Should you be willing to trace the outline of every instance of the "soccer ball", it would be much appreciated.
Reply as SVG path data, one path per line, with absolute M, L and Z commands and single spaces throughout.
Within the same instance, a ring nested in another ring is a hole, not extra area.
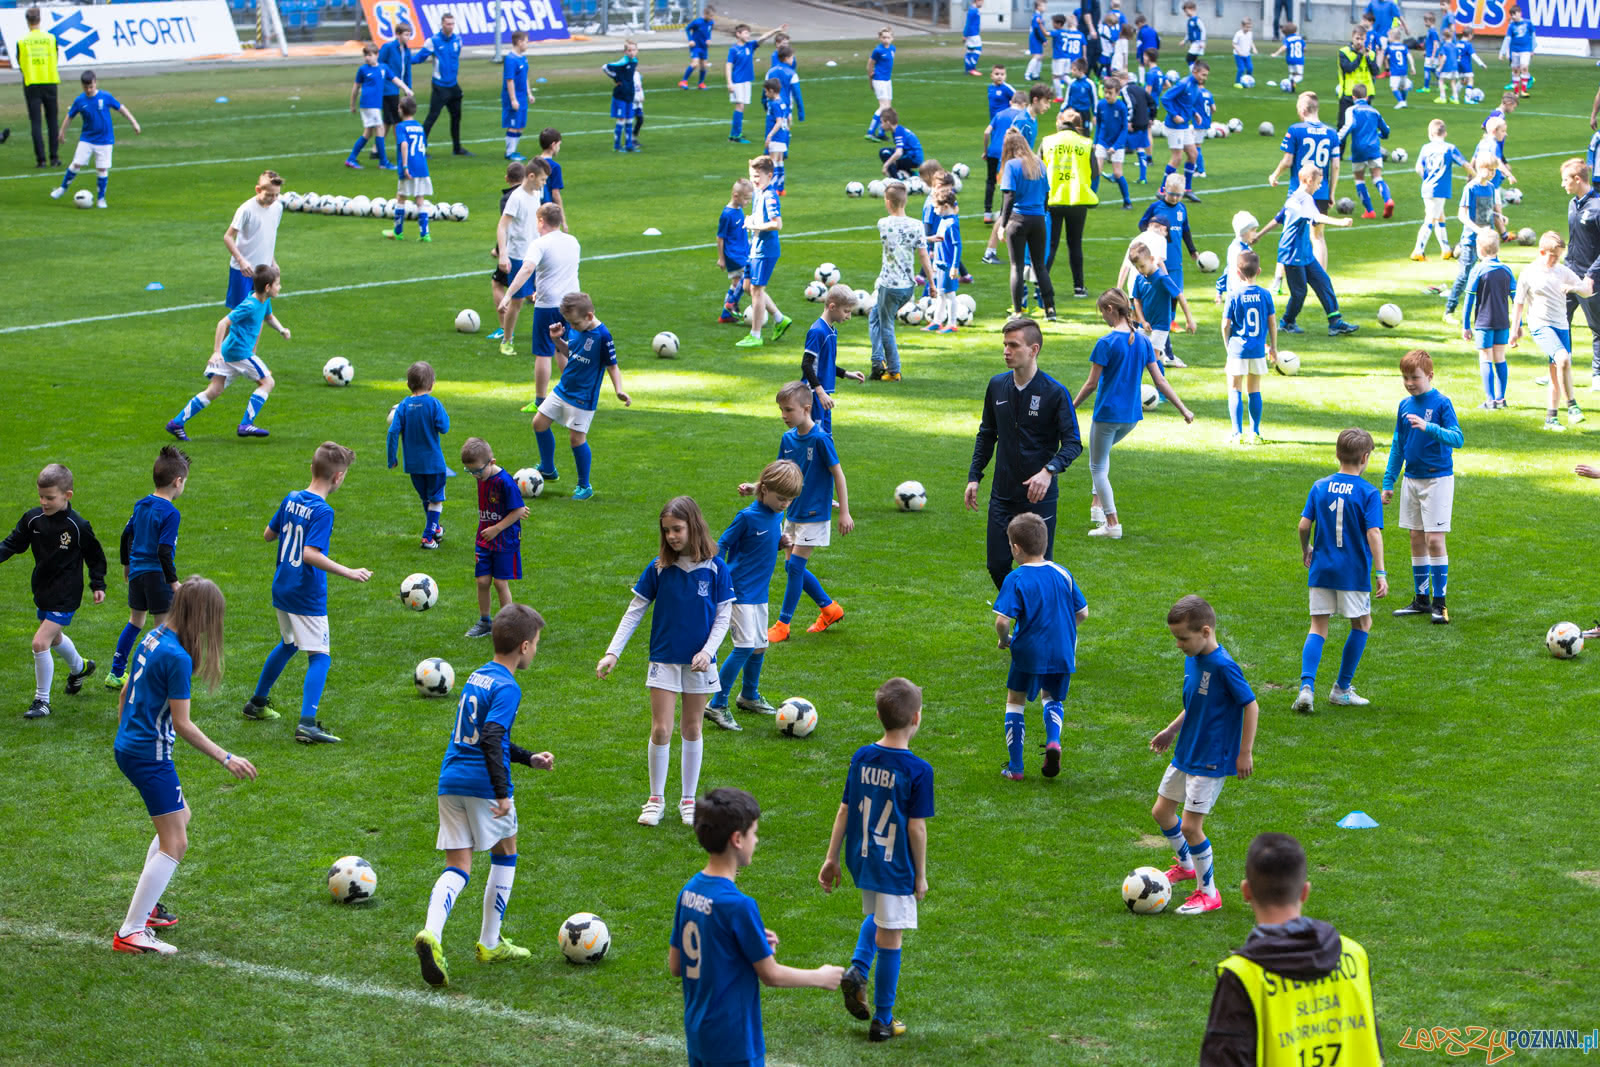
M 1287 93 L 1292 92 L 1295 88 L 1293 80 L 1285 78 L 1278 82 L 1278 86 L 1281 91 Z
M 1142 866 L 1137 868 L 1123 880 L 1121 891 L 1123 899 L 1129 910 L 1136 914 L 1155 914 L 1164 910 L 1170 900 L 1172 888 L 1164 872 L 1154 867 Z
M 926 185 L 919 176 L 914 175 L 905 181 L 910 194 L 921 194 L 926 192 Z
M 430 211 L 431 217 L 435 220 L 445 220 L 450 218 L 452 205 L 448 202 L 440 202 L 430 204 Z
M 1217 270 L 1220 262 L 1218 256 L 1210 250 L 1203 250 L 1197 256 L 1196 260 L 1198 268 L 1205 273 L 1211 273 Z
M 301 202 L 301 211 L 308 213 L 313 213 L 319 211 L 321 198 L 315 192 L 308 192 L 302 195 Z
M 775 718 L 775 727 L 780 734 L 791 737 L 802 738 L 811 734 L 817 725 L 817 711 L 812 703 L 802 698 L 789 698 L 778 708 Z
M 1502 189 L 1502 197 L 1505 203 L 1514 205 L 1522 203 L 1523 198 L 1523 193 L 1520 188 L 1510 187 Z
M 906 324 L 912 326 L 920 325 L 925 321 L 926 315 L 922 307 L 917 302 L 909 301 L 900 309 L 899 318 Z
M 1533 246 L 1537 241 L 1537 234 L 1532 228 L 1526 227 L 1518 231 L 1517 236 L 1517 240 L 1520 245 L 1527 246 Z
M 524 468 L 515 472 L 513 477 L 521 495 L 525 498 L 536 498 L 542 495 L 545 484 L 544 478 L 539 468 Z
M 970 169 L 968 165 L 964 163 L 957 163 L 952 166 L 950 173 L 955 177 L 959 179 L 964 179 L 968 177 L 970 173 Z
M 1404 321 L 1403 311 L 1395 303 L 1386 303 L 1381 305 L 1377 312 L 1377 318 L 1380 324 L 1386 328 L 1395 328 Z
M 436 604 L 438 597 L 438 585 L 428 574 L 419 572 L 408 575 L 400 584 L 399 597 L 405 606 L 415 611 L 426 611 Z
M 1210 139 L 1227 136 L 1228 131 L 1225 125 L 1213 123 L 1206 131 L 1205 136 Z
M 826 286 L 831 286 L 840 280 L 841 275 L 838 267 L 830 262 L 824 262 L 818 266 L 814 272 L 814 279 Z
M 355 903 L 370 899 L 374 894 L 377 882 L 376 872 L 365 859 L 356 856 L 346 856 L 334 861 L 328 872 L 328 889 L 334 901 L 342 903 Z
M 369 206 L 369 213 L 372 217 L 381 219 L 387 218 L 390 212 L 390 203 L 386 198 L 380 197 L 375 197 L 371 199 Z
M 1151 410 L 1155 408 L 1159 400 L 1160 394 L 1154 385 L 1146 383 L 1141 386 L 1141 405 L 1144 410 Z
M 826 294 L 828 286 L 817 280 L 813 280 L 806 285 L 804 292 L 805 298 L 811 302 L 818 302 L 822 301 Z
M 1546 636 L 1546 644 L 1552 656 L 1558 659 L 1569 659 L 1578 655 L 1584 647 L 1584 639 L 1580 629 L 1576 624 L 1569 622 L 1560 622 L 1550 628 Z
M 1466 103 L 1473 104 L 1479 104 L 1484 100 L 1485 96 L 1484 91 L 1476 87 L 1469 87 L 1463 95 Z
M 1243 121 L 1239 117 L 1234 117 L 1229 120 L 1227 124 L 1228 129 L 1233 133 L 1239 133 L 1243 131 L 1244 127 Z
M 1152 137 L 1160 137 L 1165 136 L 1167 131 L 1164 122 L 1160 120 L 1154 120 L 1151 125 L 1149 131 Z
M 348 214 L 359 217 L 365 217 L 370 213 L 371 203 L 370 198 L 364 195 L 358 195 L 350 200 Z
M 953 317 L 956 325 L 961 326 L 969 325 L 972 321 L 974 316 L 974 311 L 965 304 L 957 301 L 954 307 Z
M 1173 69 L 1170 69 L 1164 72 L 1164 80 L 1169 83 L 1175 83 L 1180 79 L 1177 71 Z
M 898 509 L 902 511 L 921 511 L 926 505 L 926 492 L 924 486 L 918 481 L 910 480 L 900 483 L 895 490 L 895 502 Z
M 1299 374 L 1300 364 L 1300 358 L 1296 353 L 1286 350 L 1278 350 L 1276 366 L 1278 371 L 1281 375 L 1292 376 Z
M 443 697 L 449 694 L 454 682 L 454 672 L 450 664 L 441 658 L 434 657 L 420 661 L 414 670 L 414 683 L 420 695 L 428 698 Z
M 1273 123 L 1264 121 L 1258 126 L 1258 133 L 1262 136 L 1269 137 L 1275 135 L 1275 128 Z
M 325 381 L 331 386 L 347 386 L 353 380 L 354 372 L 353 366 L 347 358 L 335 356 L 326 362 L 322 371 Z
M 1404 164 L 1408 159 L 1408 152 L 1403 148 L 1397 147 L 1390 152 L 1390 160 L 1397 164 Z
M 340 215 L 349 216 L 354 215 L 352 198 L 340 195 L 334 198 L 335 209 L 335 213 Z
M 959 293 L 954 300 L 958 309 L 964 309 L 969 317 L 975 316 L 976 310 L 976 302 L 974 297 L 966 293 Z
M 661 331 L 656 334 L 652 341 L 652 349 L 659 358 L 675 358 L 678 353 L 680 345 L 677 335 L 670 331 Z
M 301 207 L 301 195 L 295 192 L 285 192 L 281 197 L 285 212 L 298 212 Z
M 452 205 L 452 218 L 458 221 L 466 221 L 469 216 L 469 210 L 466 204 L 458 202 Z
M 854 313 L 864 315 L 870 313 L 875 306 L 876 302 L 875 292 L 858 289 L 853 291 L 856 303 Z
M 1033 267 L 1030 263 L 1024 265 L 1022 274 L 1024 282 L 1030 284 L 1037 284 L 1037 278 Z
M 847 197 L 854 198 L 859 198 L 864 194 L 865 188 L 861 182 L 857 181 L 851 181 L 846 184 L 845 190 Z
M 931 295 L 920 298 L 916 302 L 922 311 L 925 318 L 931 318 L 936 308 L 936 302 Z
M 418 219 L 420 209 L 416 200 L 412 199 L 406 201 L 404 206 L 405 218 L 409 221 L 414 221 Z
M 1256 82 L 1253 76 L 1249 74 L 1245 74 L 1240 78 L 1240 83 L 1244 88 L 1249 89 L 1255 87 Z
M 963 187 L 963 179 L 960 177 L 952 174 L 952 187 L 955 192 L 960 193 Z
M 575 913 L 567 918 L 558 930 L 558 946 L 565 957 L 574 964 L 581 964 L 599 962 L 607 953 L 612 942 L 607 925 L 593 913 Z
M 884 195 L 885 189 L 885 182 L 880 179 L 874 179 L 867 184 L 866 191 L 868 195 L 874 198 L 880 198 Z
M 338 214 L 340 210 L 338 202 L 340 198 L 331 195 L 322 197 L 319 202 L 318 210 L 321 214 L 329 216 Z
M 95 198 L 93 193 L 87 189 L 80 189 L 73 195 L 73 203 L 80 209 L 92 208 L 95 202 Z
M 1353 213 L 1354 209 L 1354 201 L 1348 197 L 1340 197 L 1335 206 L 1338 213 L 1342 215 L 1349 215 Z
M 480 317 L 476 311 L 470 308 L 461 310 L 455 318 L 455 326 L 458 331 L 464 333 L 476 333 L 480 326 Z

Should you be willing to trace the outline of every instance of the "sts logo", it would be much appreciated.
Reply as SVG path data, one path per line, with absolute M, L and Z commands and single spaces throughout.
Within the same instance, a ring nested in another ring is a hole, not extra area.
M 382 43 L 397 39 L 403 40 L 414 46 L 421 45 L 425 39 L 419 19 L 409 0 L 363 0 L 368 17 L 368 23 L 375 39 Z

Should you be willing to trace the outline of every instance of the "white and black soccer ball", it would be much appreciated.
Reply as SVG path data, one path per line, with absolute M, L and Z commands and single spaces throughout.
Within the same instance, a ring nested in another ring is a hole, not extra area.
M 880 179 L 873 179 L 867 184 L 866 191 L 868 195 L 874 198 L 880 198 L 884 195 L 885 189 L 885 182 Z
M 409 221 L 414 221 L 418 219 L 420 209 L 416 199 L 408 199 L 405 203 L 405 218 Z
M 775 716 L 775 727 L 780 734 L 790 737 L 801 738 L 808 736 L 813 732 L 817 724 L 818 715 L 815 707 L 811 702 L 802 698 L 789 698 L 780 705 Z
M 545 485 L 545 480 L 541 471 L 534 467 L 518 469 L 513 476 L 520 493 L 524 499 L 536 498 L 542 495 Z
M 826 286 L 830 286 L 839 282 L 841 275 L 839 268 L 831 262 L 824 262 L 817 267 L 814 272 L 814 279 Z
M 1161 137 L 1166 135 L 1167 131 L 1165 124 L 1162 120 L 1158 119 L 1152 121 L 1149 131 L 1152 137 Z
M 1288 78 L 1284 78 L 1278 82 L 1278 88 L 1285 93 L 1291 93 L 1294 89 L 1294 82 Z
M 350 200 L 348 214 L 358 217 L 365 217 L 370 214 L 371 202 L 370 198 L 364 195 L 358 195 Z
M 1514 205 L 1519 204 L 1523 201 L 1524 194 L 1520 188 L 1512 186 L 1506 186 L 1501 191 L 1502 198 L 1505 203 Z
M 1160 399 L 1160 393 L 1153 384 L 1145 383 L 1141 386 L 1141 407 L 1148 412 L 1156 407 Z
M 308 192 L 302 195 L 301 202 L 301 211 L 307 213 L 317 213 L 320 209 L 321 201 L 321 197 L 314 192 Z
M 852 180 L 847 183 L 845 189 L 847 197 L 854 198 L 859 198 L 863 196 L 865 191 L 865 187 L 861 182 Z
M 954 323 L 958 326 L 965 326 L 971 323 L 975 313 L 973 308 L 957 300 L 954 305 L 953 314 Z
M 970 174 L 970 168 L 965 162 L 958 162 L 951 167 L 950 172 L 954 177 L 961 179 L 967 178 Z
M 867 315 L 874 309 L 876 302 L 875 291 L 856 289 L 854 293 L 856 304 L 854 310 L 854 314 Z
M 432 657 L 418 662 L 414 672 L 414 683 L 419 694 L 426 698 L 441 698 L 450 694 L 454 681 L 454 672 L 452 666 L 442 658 Z
M 1409 157 L 1405 148 L 1397 147 L 1391 151 L 1389 159 L 1394 163 L 1399 164 L 1406 163 Z
M 1137 868 L 1123 880 L 1121 888 L 1122 897 L 1129 911 L 1138 914 L 1155 914 L 1163 911 L 1171 899 L 1172 887 L 1164 872 L 1154 867 L 1142 866 Z
M 1470 87 L 1462 94 L 1466 103 L 1473 104 L 1477 104 L 1482 103 L 1485 98 L 1483 90 L 1476 87 Z
M 899 484 L 894 491 L 895 506 L 901 511 L 920 511 L 925 507 L 927 498 L 925 489 L 921 482 L 909 480 Z
M 404 606 L 414 611 L 427 611 L 437 603 L 438 595 L 437 582 L 425 573 L 418 572 L 409 575 L 402 580 L 399 591 L 399 598 Z M 394 412 L 391 408 L 391 421 Z
M 829 287 L 822 282 L 814 279 L 806 285 L 804 292 L 805 300 L 812 302 L 818 302 L 823 301 Z
M 1247 89 L 1254 88 L 1257 82 L 1251 74 L 1245 74 L 1240 79 L 1240 84 Z
M 466 204 L 462 203 L 454 203 L 452 207 L 451 217 L 457 221 L 466 221 L 469 216 L 469 210 Z
M 383 197 L 375 197 L 370 200 L 368 213 L 371 217 L 383 219 L 388 217 L 391 210 L 390 201 Z
M 344 216 L 352 216 L 356 213 L 354 210 L 354 199 L 346 196 L 341 195 L 334 198 L 335 208 L 335 213 Z
M 1264 121 L 1258 127 L 1258 133 L 1262 136 L 1269 137 L 1275 135 L 1275 128 L 1272 122 Z
M 1582 632 L 1576 624 L 1569 622 L 1559 622 L 1551 627 L 1547 633 L 1545 641 L 1550 654 L 1557 659 L 1569 659 L 1578 655 L 1584 647 Z
M 926 319 L 926 314 L 921 306 L 916 301 L 907 301 L 901 308 L 898 316 L 901 321 L 907 325 L 914 326 L 922 324 Z
M 653 337 L 651 345 L 652 349 L 658 357 L 668 359 L 677 357 L 680 346 L 679 337 L 673 331 L 660 331 Z
M 1231 133 L 1241 133 L 1244 129 L 1244 122 L 1238 117 L 1229 118 L 1227 125 Z
M 338 197 L 330 195 L 321 198 L 319 202 L 318 210 L 320 214 L 327 216 L 335 215 L 339 213 Z
M 1524 246 L 1531 246 L 1537 243 L 1538 236 L 1532 227 L 1524 227 L 1518 231 L 1517 236 L 1518 244 Z
M 1280 349 L 1277 354 L 1276 368 L 1279 374 L 1290 376 L 1298 375 L 1300 368 L 1300 358 L 1295 352 Z
M 1170 84 L 1175 84 L 1179 79 L 1179 73 L 1174 69 L 1170 69 L 1164 72 L 1164 81 Z
M 289 212 L 298 212 L 301 207 L 302 198 L 298 192 L 284 192 L 281 197 L 284 211 Z
M 354 375 L 353 364 L 344 357 L 337 356 L 328 360 L 323 367 L 323 377 L 328 384 L 334 386 L 348 386 L 353 379 Z
M 919 175 L 912 175 L 905 181 L 910 194 L 921 195 L 927 191 L 927 187 Z
M 431 203 L 431 215 L 434 220 L 448 220 L 451 216 L 451 210 L 453 206 L 450 202 L 439 201 Z
M 561 925 L 558 931 L 558 946 L 567 960 L 575 964 L 597 963 L 605 957 L 611 945 L 611 937 L 606 923 L 593 913 L 582 912 L 569 916 Z
M 1355 209 L 1355 204 L 1352 198 L 1348 197 L 1340 197 L 1335 204 L 1335 209 L 1339 215 L 1352 215 Z
M 1378 322 L 1385 328 L 1394 328 L 1400 325 L 1404 320 L 1403 312 L 1397 304 L 1391 303 L 1384 303 L 1379 308 L 1376 315 Z
M 462 333 L 474 334 L 480 329 L 480 318 L 476 310 L 468 308 L 460 310 L 455 319 L 455 328 Z
M 367 860 L 353 855 L 340 858 L 333 863 L 328 872 L 327 884 L 330 895 L 335 902 L 352 904 L 368 900 L 374 895 L 377 883 L 376 871 Z
M 89 189 L 79 189 L 73 196 L 73 202 L 75 206 L 81 209 L 93 208 L 95 202 L 95 196 Z
M 916 303 L 922 311 L 925 319 L 931 319 L 936 309 L 937 303 L 931 295 L 925 295 L 917 300 Z
M 1200 271 L 1204 273 L 1211 273 L 1216 271 L 1221 263 L 1217 254 L 1210 250 L 1203 250 L 1196 256 L 1196 262 Z
M 958 308 L 965 308 L 969 317 L 975 316 L 977 307 L 976 299 L 968 293 L 963 292 L 958 294 L 954 300 Z

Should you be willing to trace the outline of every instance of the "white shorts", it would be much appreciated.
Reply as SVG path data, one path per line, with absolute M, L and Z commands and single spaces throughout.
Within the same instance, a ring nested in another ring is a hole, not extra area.
M 1525 68 L 1531 65 L 1532 52 L 1512 52 L 1510 55 L 1510 66 L 1517 68 Z
M 1064 58 L 1060 59 L 1051 58 L 1051 73 L 1053 78 L 1061 78 L 1066 76 L 1068 72 L 1068 60 Z
M 1381 156 L 1365 160 L 1350 160 L 1354 172 L 1359 175 L 1369 170 L 1381 172 L 1385 158 Z
M 1185 811 L 1206 814 L 1211 812 L 1226 781 L 1225 777 L 1210 777 L 1188 774 L 1169 764 L 1158 788 L 1158 795 L 1169 800 L 1181 803 Z
M 879 928 L 904 930 L 917 928 L 917 901 L 915 895 L 890 895 L 862 889 L 862 901 L 863 915 L 873 915 Z
M 1445 216 L 1446 199 L 1441 197 L 1422 197 L 1425 219 L 1431 222 L 1443 220 Z
M 1398 524 L 1400 528 L 1430 532 L 1448 532 L 1450 528 L 1453 499 L 1453 475 L 1434 478 L 1418 478 L 1406 477 L 1402 480 Z
M 1402 91 L 1409 90 L 1412 86 L 1412 79 L 1408 76 L 1390 77 L 1390 89 Z
M 765 649 L 768 645 L 767 631 L 769 624 L 769 615 L 768 604 L 744 604 L 736 603 L 732 605 L 731 630 L 734 648 L 754 649 L 758 650 Z
M 980 34 L 964 38 L 964 45 L 967 50 L 981 50 L 983 46 L 983 41 Z
M 1298 81 L 1304 77 L 1304 64 L 1288 64 L 1287 71 L 1291 79 Z
M 1102 144 L 1094 144 L 1095 158 L 1103 163 L 1108 159 L 1115 163 L 1122 163 L 1125 158 L 1125 150 L 1121 148 L 1112 149 Z
M 647 674 L 647 687 L 683 694 L 708 694 L 721 692 L 721 684 L 715 660 L 707 671 L 692 671 L 688 664 L 670 664 L 650 661 Z
M 1233 346 L 1230 342 L 1230 351 L 1227 357 L 1225 367 L 1225 374 L 1229 376 L 1265 376 L 1268 372 L 1268 363 L 1264 357 L 1258 357 L 1246 358 L 1234 355 L 1231 350 Z
M 397 195 L 405 197 L 414 197 L 418 198 L 431 196 L 433 192 L 431 177 L 403 178 L 398 180 Z
M 780 161 L 786 156 L 789 146 L 787 143 L 780 141 L 772 141 L 765 145 L 768 155 Z
M 308 653 L 330 653 L 330 636 L 327 616 L 308 616 L 291 614 L 282 610 L 276 610 L 283 642 L 294 645 L 298 650 Z
M 1458 80 L 1460 76 L 1458 72 L 1453 70 L 1439 70 L 1439 78 L 1442 80 L 1451 81 Z
M 1168 127 L 1166 137 L 1170 150 L 1181 150 L 1192 144 L 1199 144 L 1194 135 L 1198 132 L 1185 128 L 1175 129 Z
M 1166 346 L 1170 335 L 1170 329 L 1162 329 L 1158 330 L 1152 329 L 1148 334 L 1150 341 L 1158 362 L 1163 361 L 1165 357 Z
M 749 105 L 751 98 L 751 82 L 737 82 L 729 85 L 729 99 L 731 103 L 745 105 Z
M 826 547 L 830 544 L 831 522 L 827 520 L 816 522 L 797 523 L 785 520 L 782 531 L 789 536 L 794 546 Z
M 82 170 L 92 159 L 96 170 L 107 171 L 111 168 L 114 145 L 109 144 L 103 145 L 90 144 L 80 140 L 75 149 L 72 166 L 73 170 Z
M 518 825 L 514 802 L 511 811 L 505 816 L 495 817 L 491 810 L 496 801 L 479 797 L 442 794 L 438 796 L 439 828 L 435 847 L 440 850 L 468 848 L 474 851 L 486 851 L 503 840 L 517 834 Z
M 587 434 L 590 426 L 595 415 L 595 411 L 581 409 L 564 401 L 556 393 L 551 393 L 539 406 L 537 413 L 575 432 Z
M 364 129 L 369 128 L 382 127 L 384 124 L 381 106 L 377 108 L 360 108 L 358 114 Z
M 874 96 L 881 103 L 891 103 L 893 94 L 892 81 L 871 79 L 870 83 Z
M 1309 615 L 1337 615 L 1349 619 L 1360 618 L 1371 614 L 1371 591 L 1339 590 L 1312 586 L 1309 590 Z
M 271 373 L 260 360 L 253 356 L 246 360 L 238 361 L 224 360 L 220 354 L 213 354 L 205 368 L 205 377 L 222 377 L 229 382 L 235 377 L 242 377 L 254 381 L 260 381 Z

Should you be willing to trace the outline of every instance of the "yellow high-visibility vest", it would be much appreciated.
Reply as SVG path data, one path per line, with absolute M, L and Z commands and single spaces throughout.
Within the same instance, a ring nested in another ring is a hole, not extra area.
M 1355 85 L 1362 84 L 1367 86 L 1369 99 L 1375 96 L 1375 83 L 1371 70 L 1371 64 L 1363 57 L 1353 72 L 1346 74 L 1341 65 L 1337 91 L 1341 97 L 1352 97 Z M 1339 54 L 1343 60 L 1357 60 L 1358 55 L 1353 48 L 1347 46 L 1340 49 Z
M 1238 978 L 1252 1002 L 1257 1026 L 1256 1063 L 1261 1067 L 1304 1067 L 1313 1063 L 1351 1067 L 1382 1067 L 1383 1061 L 1378 1039 L 1367 955 L 1360 943 L 1341 935 L 1342 954 L 1339 966 L 1325 978 L 1303 982 L 1282 977 L 1235 953 L 1218 965 L 1218 975 L 1227 970 Z
M 28 33 L 16 42 L 13 54 L 25 85 L 46 83 L 51 84 L 59 83 L 57 62 L 59 43 L 53 35 L 42 30 L 36 30 Z
M 1097 205 L 1098 199 L 1091 187 L 1092 177 L 1092 145 L 1088 138 L 1070 129 L 1047 136 L 1040 144 L 1039 154 L 1049 181 L 1048 204 L 1053 206 L 1070 205 Z

